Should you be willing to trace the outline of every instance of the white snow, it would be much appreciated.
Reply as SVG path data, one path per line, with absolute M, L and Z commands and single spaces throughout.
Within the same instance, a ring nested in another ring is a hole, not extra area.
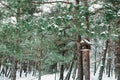
M 17 22 L 17 21 L 16 17 L 12 16 L 6 19 L 3 19 L 2 23 L 3 21 L 3 24 L 9 23 L 16 24 Z
M 55 76 L 55 74 L 51 74 L 43 75 L 41 78 L 41 80 L 55 80 L 56 77 L 56 80 L 59 80 L 59 76 L 58 72 Z M 29 77 L 22 76 L 24 77 L 19 78 L 21 77 L 17 77 L 17 80 L 38 80 L 38 77 L 32 76 L 31 74 L 29 75 L 27 76 Z M 104 72 L 103 77 L 103 79 L 101 80 L 116 80 L 114 75 L 111 77 L 107 77 L 107 74 L 106 76 Z M 95 76 L 94 76 L 92 72 L 91 75 L 91 79 L 89 80 L 98 80 L 98 74 L 99 70 Z M 0 80 L 11 80 L 5 77 L 0 77 Z M 72 75 L 70 79 L 70 80 L 74 80 L 72 78 Z M 66 71 L 65 74 L 67 73 Z
M 4 8 L 4 7 L 8 6 L 8 3 L 4 1 L 1 1 L 0 3 L 0 7 Z
M 105 31 L 101 32 L 101 34 L 107 34 L 108 32 L 109 31 Z
M 120 15 L 120 9 L 117 14 L 119 17 Z
M 103 7 L 103 5 L 101 4 L 93 4 L 87 9 L 91 12 L 94 12 L 99 9 Z

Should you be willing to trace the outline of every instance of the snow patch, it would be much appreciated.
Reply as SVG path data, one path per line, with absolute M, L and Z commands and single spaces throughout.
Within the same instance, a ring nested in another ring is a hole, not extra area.
M 91 5 L 88 9 L 90 12 L 94 12 L 99 9 L 103 7 L 103 5 L 99 4 L 95 4 Z
M 117 14 L 119 17 L 120 15 L 120 9 Z
M 16 24 L 17 22 L 17 21 L 16 17 L 12 16 L 7 19 L 4 19 L 3 22 L 3 24 L 9 23 Z
M 0 7 L 4 8 L 4 7 L 8 6 L 7 2 L 3 1 L 0 2 Z

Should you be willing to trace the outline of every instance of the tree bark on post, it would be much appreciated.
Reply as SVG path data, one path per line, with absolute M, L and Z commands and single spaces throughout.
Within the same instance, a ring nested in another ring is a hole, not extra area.
M 116 41 L 116 50 L 115 57 L 116 55 L 115 62 L 115 71 L 117 79 L 118 80 L 120 80 L 120 36 L 119 37 L 118 36 L 119 40 Z
M 83 49 L 83 62 L 84 70 L 85 80 L 90 80 L 90 62 L 89 57 L 90 49 Z
M 84 65 L 83 69 L 85 77 L 85 80 L 90 80 L 90 61 L 89 57 L 90 53 L 90 48 L 91 48 L 89 43 L 86 43 L 90 40 L 88 39 L 87 37 L 85 41 L 84 39 L 84 42 L 81 43 L 82 47 L 81 52 L 82 50 L 83 60 L 83 67 Z M 87 40 L 87 42 L 86 41 Z

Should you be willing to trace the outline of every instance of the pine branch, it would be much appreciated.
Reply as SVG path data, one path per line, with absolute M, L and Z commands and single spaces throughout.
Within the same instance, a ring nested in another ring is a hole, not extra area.
M 15 12 L 16 13 L 18 13 L 14 10 L 8 5 L 4 3 L 1 3 L 2 5 L 11 10 Z

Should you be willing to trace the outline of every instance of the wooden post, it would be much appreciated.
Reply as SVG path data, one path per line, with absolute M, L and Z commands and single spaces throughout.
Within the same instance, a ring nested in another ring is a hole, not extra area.
M 83 57 L 83 71 L 85 76 L 85 80 L 90 80 L 90 56 L 89 58 L 90 52 L 90 44 L 88 43 L 89 41 L 89 39 L 87 38 L 84 40 L 83 41 L 81 44 L 82 48 L 81 46 L 82 49 L 81 49 Z
M 84 69 L 85 80 L 90 80 L 90 61 L 89 57 L 90 49 L 82 49 L 83 53 L 83 67 L 84 65 L 83 69 Z

